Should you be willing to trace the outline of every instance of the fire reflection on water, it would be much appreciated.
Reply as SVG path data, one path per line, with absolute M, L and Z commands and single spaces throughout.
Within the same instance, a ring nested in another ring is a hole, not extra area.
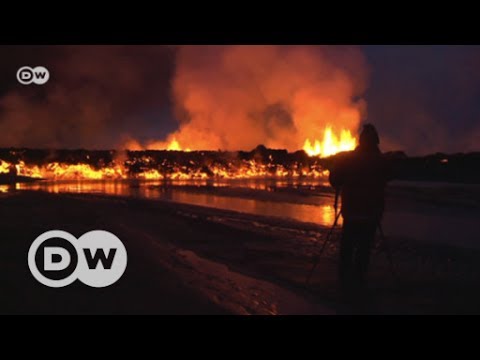
M 264 198 L 262 200 L 233 196 L 215 194 L 215 190 L 205 191 L 190 191 L 185 185 L 193 186 L 198 189 L 235 186 L 261 191 L 273 191 L 277 188 L 290 187 L 294 189 L 300 187 L 310 188 L 319 185 L 306 182 L 258 181 L 226 182 L 212 182 L 203 180 L 194 182 L 190 181 L 179 181 L 172 183 L 173 187 L 162 181 L 41 181 L 33 183 L 16 184 L 15 190 L 35 190 L 53 193 L 79 193 L 100 194 L 162 200 L 236 211 L 265 216 L 273 216 L 293 219 L 304 222 L 310 222 L 325 226 L 332 226 L 335 216 L 333 204 L 333 196 L 326 194 L 315 197 L 315 204 L 305 204 L 289 202 L 271 201 Z M 11 185 L 1 185 L 0 192 L 12 190 Z M 341 217 L 338 223 L 341 224 Z

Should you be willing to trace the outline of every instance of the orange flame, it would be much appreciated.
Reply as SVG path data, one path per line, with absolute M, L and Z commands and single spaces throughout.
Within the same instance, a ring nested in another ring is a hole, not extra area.
M 182 151 L 189 152 L 192 150 L 189 148 L 183 148 L 174 136 L 173 138 L 170 142 L 166 141 L 157 141 L 151 142 L 145 147 L 149 150 L 158 150 L 177 151 Z M 127 149 L 129 144 L 130 143 L 127 143 Z
M 239 163 L 230 163 L 222 165 L 204 165 L 194 166 L 188 169 L 184 166 L 176 165 L 167 173 L 155 168 L 147 169 L 135 174 L 129 173 L 128 162 L 106 166 L 98 168 L 86 163 L 74 164 L 67 164 L 56 162 L 40 165 L 26 164 L 22 161 L 15 165 L 18 176 L 26 176 L 39 179 L 60 180 L 118 180 L 134 178 L 149 180 L 160 180 L 164 179 L 181 180 L 206 179 L 210 178 L 225 179 L 237 179 L 278 177 L 290 177 L 294 178 L 303 177 L 323 178 L 328 172 L 317 164 L 305 167 L 298 165 L 289 170 L 280 164 L 268 163 L 261 163 L 254 160 L 243 160 Z M 0 159 L 0 174 L 7 174 L 11 172 L 11 164 Z M 149 158 L 142 158 L 141 161 L 148 164 Z
M 166 150 L 171 151 L 183 151 L 187 152 L 192 151 L 188 148 L 182 149 L 179 142 L 175 139 L 177 138 L 173 138 L 171 142 L 170 142 L 166 148 Z
M 350 131 L 345 129 L 341 129 L 340 137 L 337 137 L 333 132 L 331 126 L 327 126 L 325 129 L 324 136 L 322 141 L 316 140 L 312 143 L 310 139 L 306 139 L 304 144 L 303 149 L 309 156 L 314 156 L 327 157 L 338 153 L 344 151 L 349 151 L 355 149 L 357 141 L 352 135 Z
M 329 172 L 316 163 L 310 166 L 298 164 L 289 169 L 280 164 L 274 164 L 272 157 L 266 164 L 252 160 L 241 160 L 241 162 L 230 162 L 226 164 L 197 164 L 193 161 L 189 167 L 174 164 L 168 171 L 162 169 L 161 165 L 155 168 L 148 156 L 136 160 L 148 167 L 139 172 L 133 174 L 129 172 L 130 160 L 117 162 L 100 167 L 96 167 L 87 163 L 69 164 L 56 162 L 40 165 L 30 164 L 20 161 L 15 165 L 16 175 L 54 180 L 117 180 L 135 178 L 149 180 L 156 180 L 167 179 L 182 180 L 216 178 L 235 179 L 276 177 L 325 177 Z M 303 148 L 308 155 L 324 157 L 332 155 L 342 151 L 346 151 L 354 149 L 356 145 L 356 140 L 348 130 L 342 130 L 339 139 L 333 132 L 331 127 L 327 126 L 325 130 L 323 141 L 316 140 L 313 144 L 309 139 L 306 140 Z M 170 142 L 150 144 L 149 149 L 160 149 L 170 151 L 192 151 L 188 148 L 183 148 L 174 137 Z M 12 164 L 0 159 L 0 173 L 12 174 Z
M 126 169 L 122 166 L 119 165 L 104 167 L 99 170 L 88 164 L 63 164 L 56 162 L 49 163 L 41 166 L 35 165 L 31 165 L 27 166 L 23 161 L 19 161 L 19 163 L 15 165 L 17 171 L 17 175 L 22 176 L 26 176 L 34 178 L 45 178 L 58 180 L 67 179 L 92 179 L 96 180 L 109 179 L 118 179 L 127 178 Z M 0 160 L 0 173 L 10 173 L 10 163 Z

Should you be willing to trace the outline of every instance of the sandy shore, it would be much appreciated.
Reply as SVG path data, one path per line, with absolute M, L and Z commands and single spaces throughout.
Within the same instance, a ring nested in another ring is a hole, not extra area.
M 326 229 L 315 225 L 177 203 L 95 195 L 51 194 L 40 192 L 25 191 L 0 195 L 2 250 L 0 257 L 0 282 L 3 288 L 0 297 L 0 313 L 147 313 L 170 314 L 332 314 L 346 312 L 345 304 L 340 303 L 336 289 L 336 261 L 337 243 L 332 240 L 309 286 L 305 288 L 305 278 L 314 256 L 324 240 Z M 480 252 L 396 240 L 393 250 L 395 265 L 400 281 L 394 280 L 388 270 L 388 263 L 383 252 L 376 252 L 373 259 L 370 282 L 371 294 L 369 303 L 361 309 L 348 308 L 347 313 L 443 313 L 480 313 L 480 292 L 478 288 Z M 27 254 L 30 244 L 39 234 L 52 229 L 65 229 L 77 237 L 91 229 L 110 230 L 124 242 L 129 256 L 127 271 L 118 283 L 103 289 L 93 289 L 77 282 L 67 288 L 51 289 L 36 282 L 27 268 Z

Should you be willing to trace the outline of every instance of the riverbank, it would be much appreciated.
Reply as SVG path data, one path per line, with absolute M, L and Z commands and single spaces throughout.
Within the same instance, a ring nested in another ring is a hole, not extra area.
M 331 314 L 340 313 L 411 314 L 480 313 L 480 291 L 476 288 L 480 277 L 480 251 L 439 244 L 421 243 L 407 239 L 396 239 L 392 244 L 393 261 L 399 280 L 392 278 L 385 252 L 380 248 L 373 254 L 370 278 L 370 301 L 365 309 L 346 310 L 338 295 L 336 285 L 336 263 L 338 244 L 336 237 L 329 243 L 309 286 L 305 287 L 305 279 L 314 257 L 325 241 L 326 227 L 291 220 L 165 201 L 87 194 L 53 194 L 29 191 L 0 194 L 0 215 L 2 231 L 2 250 L 0 260 L 0 280 L 3 285 L 0 306 L 1 313 L 119 313 L 202 314 Z M 66 230 L 77 237 L 92 229 L 110 230 L 124 242 L 129 256 L 127 271 L 117 283 L 104 289 L 93 289 L 77 282 L 66 288 L 50 289 L 36 282 L 29 272 L 26 261 L 29 245 L 39 234 L 52 229 Z

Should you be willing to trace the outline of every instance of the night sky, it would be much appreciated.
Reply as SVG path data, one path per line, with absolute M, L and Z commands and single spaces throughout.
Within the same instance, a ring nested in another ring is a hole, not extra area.
M 382 134 L 390 137 L 398 148 L 404 148 L 408 153 L 442 151 L 452 152 L 474 150 L 480 150 L 480 81 L 480 46 L 364 46 L 363 50 L 371 67 L 369 86 L 366 95 L 369 119 L 377 125 Z
M 112 148 L 130 139 L 135 139 L 141 142 L 151 139 L 163 140 L 170 133 L 178 128 L 182 110 L 177 105 L 172 97 L 172 80 L 175 75 L 177 46 L 0 46 L 0 146 Z M 377 126 L 382 136 L 382 150 L 404 150 L 409 156 L 437 152 L 455 152 L 480 151 L 480 46 L 357 46 L 365 61 L 366 84 L 359 95 L 366 100 L 365 118 Z M 15 78 L 16 70 L 23 65 L 35 66 L 42 65 L 50 69 L 50 81 L 44 86 L 21 86 Z M 198 62 L 209 61 L 200 55 Z

